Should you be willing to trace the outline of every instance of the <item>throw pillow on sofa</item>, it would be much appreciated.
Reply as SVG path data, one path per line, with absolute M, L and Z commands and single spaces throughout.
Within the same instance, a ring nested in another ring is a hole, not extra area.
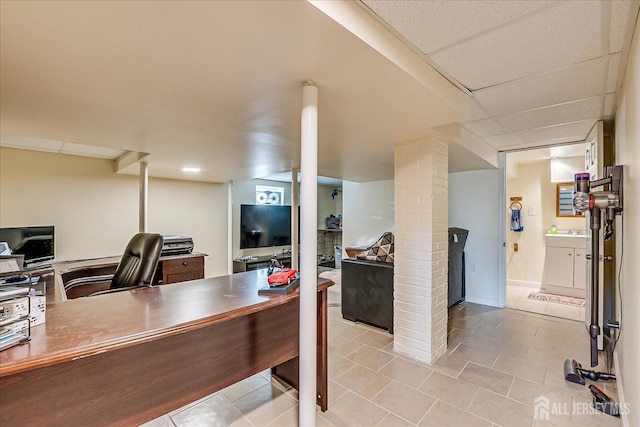
M 355 258 L 381 262 L 394 263 L 394 235 L 390 232 L 385 232 L 373 245 L 356 255 Z

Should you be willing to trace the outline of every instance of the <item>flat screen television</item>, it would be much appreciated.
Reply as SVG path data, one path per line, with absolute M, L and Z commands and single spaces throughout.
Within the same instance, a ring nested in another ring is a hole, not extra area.
M 53 260 L 55 255 L 54 250 L 54 226 L 33 226 L 29 227 L 0 228 L 0 242 L 6 242 L 12 254 L 20 254 L 24 255 L 24 261 L 25 265 L 40 262 Z
M 282 205 L 240 205 L 240 249 L 259 248 L 264 247 L 291 245 L 291 207 Z

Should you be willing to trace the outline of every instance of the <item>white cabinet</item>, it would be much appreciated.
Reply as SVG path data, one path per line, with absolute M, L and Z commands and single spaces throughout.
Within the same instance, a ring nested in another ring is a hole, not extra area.
M 574 262 L 574 280 L 573 284 L 574 288 L 586 289 L 587 274 L 586 249 L 582 248 L 574 248 L 575 253 Z
M 545 255 L 544 282 L 545 285 L 550 285 L 568 287 L 573 287 L 574 277 L 574 249 L 572 248 L 557 247 L 547 246 Z
M 563 295 L 585 298 L 586 276 L 586 269 L 585 252 L 586 236 L 562 235 L 546 235 L 546 249 L 543 280 L 544 287 L 547 292 Z

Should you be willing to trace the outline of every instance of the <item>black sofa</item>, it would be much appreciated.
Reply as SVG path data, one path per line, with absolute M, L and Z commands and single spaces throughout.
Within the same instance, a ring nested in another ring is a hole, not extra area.
M 341 284 L 342 306 L 342 314 L 344 319 L 368 323 L 386 329 L 393 334 L 393 281 L 394 265 L 389 263 L 355 259 L 342 259 L 342 280 Z

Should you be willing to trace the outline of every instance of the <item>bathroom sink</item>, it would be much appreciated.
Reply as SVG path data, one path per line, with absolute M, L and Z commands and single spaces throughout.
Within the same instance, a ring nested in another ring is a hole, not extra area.
M 548 233 L 544 235 L 546 236 L 544 237 L 561 237 L 583 238 L 587 237 L 584 231 L 562 230 L 561 232 L 560 230 L 555 234 Z
M 586 235 L 573 235 L 566 233 L 563 234 L 560 233 L 556 234 L 545 234 L 545 242 L 546 246 L 574 248 L 584 248 L 586 244 Z

